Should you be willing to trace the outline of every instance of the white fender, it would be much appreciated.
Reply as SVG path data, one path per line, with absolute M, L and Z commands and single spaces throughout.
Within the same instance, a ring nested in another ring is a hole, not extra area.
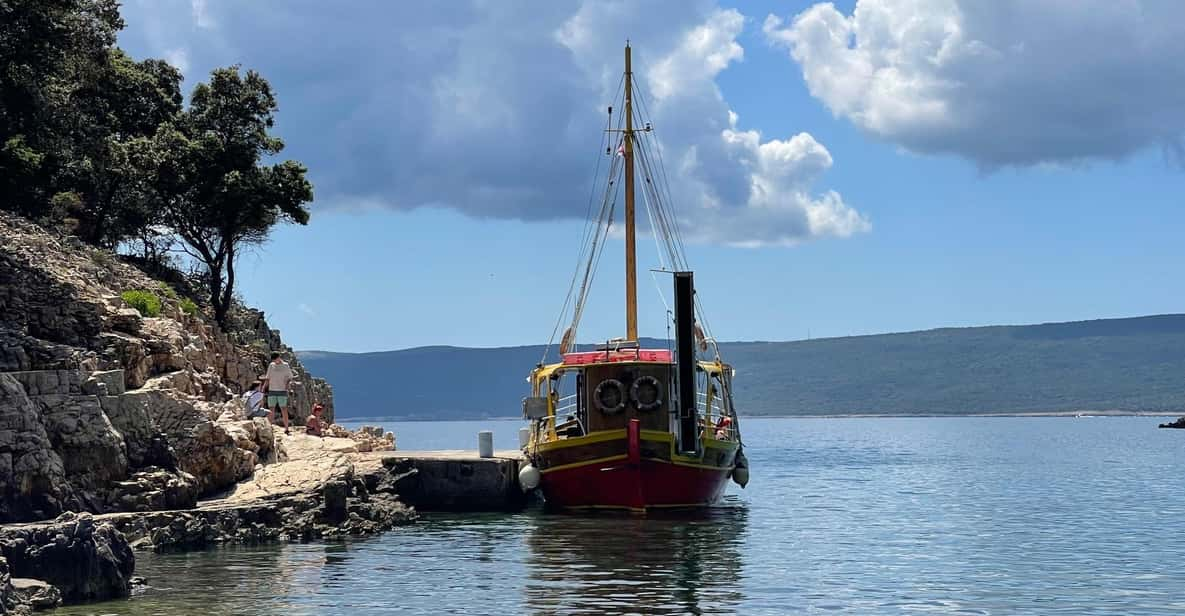
M 529 464 L 520 469 L 518 476 L 521 489 L 525 492 L 535 489 L 539 485 L 541 477 L 540 471 L 534 465 Z

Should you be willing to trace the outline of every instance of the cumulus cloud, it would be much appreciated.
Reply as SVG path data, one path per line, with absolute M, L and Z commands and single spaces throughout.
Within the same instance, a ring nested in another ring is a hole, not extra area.
M 195 78 L 215 66 L 238 62 L 260 70 L 276 86 L 281 106 L 277 125 L 289 146 L 285 153 L 310 165 L 320 207 L 452 208 L 474 217 L 534 220 L 584 217 L 608 106 L 614 100 L 622 69 L 622 42 L 633 36 L 636 78 L 653 120 L 674 193 L 676 211 L 692 240 L 748 245 L 789 244 L 816 237 L 845 236 L 868 228 L 868 222 L 836 193 L 813 188 L 833 161 L 825 148 L 805 132 L 787 139 L 765 138 L 755 127 L 740 127 L 715 81 L 719 73 L 745 56 L 737 39 L 746 21 L 736 10 L 722 10 L 709 0 L 661 0 L 651 3 L 558 1 L 545 3 L 461 2 L 433 5 L 371 1 L 350 4 L 348 9 L 318 0 L 262 0 L 246 3 L 192 1 L 170 10 L 166 1 L 128 4 L 129 39 L 159 53 L 184 45 Z
M 846 118 L 866 132 L 919 153 L 947 153 L 961 155 L 985 167 L 1077 162 L 1094 159 L 1117 159 L 1150 145 L 1164 145 L 1179 152 L 1185 119 L 1185 3 L 1150 0 L 1079 0 L 1071 2 L 1035 2 L 1022 0 L 859 0 L 850 16 L 828 4 L 817 4 L 788 21 L 771 14 L 762 25 L 768 40 L 787 49 L 800 68 L 811 93 L 838 116 Z

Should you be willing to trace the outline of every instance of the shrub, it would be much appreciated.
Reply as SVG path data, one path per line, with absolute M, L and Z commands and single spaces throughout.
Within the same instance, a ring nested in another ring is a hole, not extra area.
M 178 300 L 179 296 L 177 292 L 167 283 L 163 282 L 159 282 L 158 285 L 160 289 L 164 296 L 174 300 Z
M 188 315 L 193 316 L 197 314 L 199 309 L 196 303 L 191 298 L 183 298 L 180 303 L 180 307 L 183 312 Z
M 161 299 L 150 291 L 142 290 L 131 290 L 121 293 L 121 297 L 123 301 L 140 312 L 141 315 L 147 317 L 155 317 L 159 316 L 161 309 Z

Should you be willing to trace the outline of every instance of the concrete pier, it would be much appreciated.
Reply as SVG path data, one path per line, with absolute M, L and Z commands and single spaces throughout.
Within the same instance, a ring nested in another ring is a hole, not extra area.
M 493 457 L 482 458 L 476 450 L 444 450 L 440 451 L 390 451 L 369 453 L 387 472 L 401 501 L 423 511 L 517 511 L 525 507 L 526 497 L 518 484 L 518 474 L 523 458 L 521 452 L 513 450 L 495 451 Z

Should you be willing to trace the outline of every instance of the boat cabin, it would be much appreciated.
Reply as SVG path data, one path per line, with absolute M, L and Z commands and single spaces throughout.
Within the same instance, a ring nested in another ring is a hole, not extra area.
M 665 349 L 624 348 L 607 345 L 599 350 L 564 353 L 561 362 L 537 368 L 532 377 L 533 398 L 524 400 L 524 416 L 533 419 L 546 419 L 538 436 L 545 441 L 585 436 L 591 433 L 625 429 L 633 418 L 639 420 L 641 430 L 678 433 L 679 407 L 677 402 L 676 367 L 671 350 Z M 696 404 L 693 410 L 700 418 L 700 438 L 730 440 L 735 434 L 735 416 L 730 397 L 725 395 L 731 385 L 731 367 L 717 362 L 698 362 L 696 369 Z M 698 449 L 697 445 L 689 444 L 684 450 Z

